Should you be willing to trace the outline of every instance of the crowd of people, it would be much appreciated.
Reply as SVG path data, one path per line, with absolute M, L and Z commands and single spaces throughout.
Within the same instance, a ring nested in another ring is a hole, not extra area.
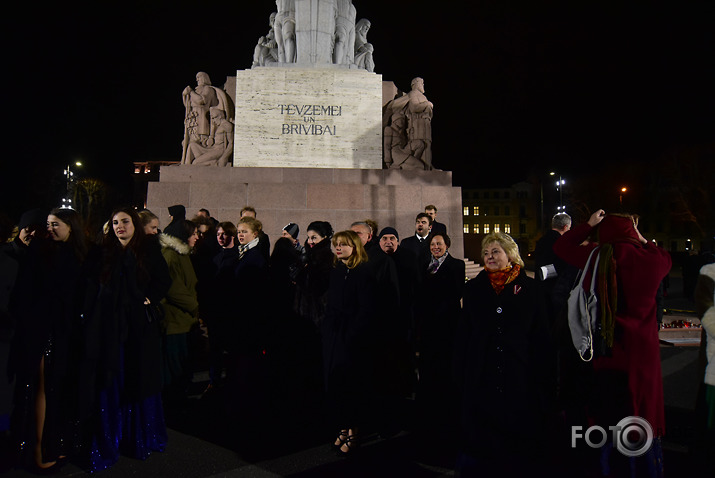
M 430 205 L 415 217 L 415 230 L 401 236 L 396 228 L 357 218 L 347 230 L 336 232 L 327 221 L 312 221 L 301 237 L 299 224 L 288 223 L 272 246 L 254 209 L 246 206 L 237 221 L 216 221 L 205 208 L 189 221 L 183 205 L 169 207 L 171 222 L 162 229 L 155 213 L 122 207 L 113 211 L 98 237 L 88 237 L 79 214 L 70 209 L 30 210 L 21 217 L 15 239 L 3 245 L 3 328 L 14 331 L 7 367 L 14 382 L 14 399 L 10 422 L 18 463 L 37 471 L 57 469 L 69 458 L 95 472 L 112 466 L 121 454 L 142 459 L 167 447 L 164 408 L 186 399 L 193 373 L 191 335 L 200 325 L 207 331 L 209 382 L 202 396 L 224 393 L 228 420 L 242 414 L 239 426 L 259 426 L 270 394 L 280 393 L 272 383 L 271 360 L 288 353 L 272 339 L 278 327 L 299 327 L 307 338 L 310 369 L 299 376 L 321 390 L 320 399 L 333 435 L 329 442 L 339 455 L 354 456 L 367 425 L 386 438 L 408 428 L 423 430 L 434 441 L 449 437 L 461 451 L 457 464 L 461 476 L 475 476 L 490 470 L 533 470 L 541 459 L 538 432 L 556 410 L 573 406 L 601 425 L 615 425 L 619 418 L 636 414 L 649 420 L 659 438 L 663 432 L 663 397 L 655 316 L 656 288 L 671 266 L 669 254 L 642 238 L 632 217 L 596 212 L 587 223 L 571 230 L 562 223 L 545 250 L 579 270 L 596 244 L 609 251 L 608 294 L 618 289 L 618 305 L 608 312 L 608 351 L 594 360 L 589 376 L 560 365 L 578 356 L 574 349 L 559 347 L 558 331 L 564 327 L 563 291 L 528 277 L 516 242 L 507 233 L 487 233 L 482 243 L 484 270 L 467 282 L 464 261 L 449 254 L 451 240 L 444 225 L 436 222 L 436 206 Z M 564 399 L 568 379 L 590 383 L 593 400 Z M 657 442 L 647 458 L 651 471 L 663 466 Z M 415 413 L 407 415 L 406 399 L 416 403 Z M 648 267 L 647 279 L 631 274 Z M 608 461 L 609 443 L 602 459 Z

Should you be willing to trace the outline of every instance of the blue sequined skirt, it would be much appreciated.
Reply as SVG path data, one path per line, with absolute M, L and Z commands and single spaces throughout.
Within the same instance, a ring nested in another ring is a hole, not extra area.
M 120 454 L 131 457 L 144 460 L 154 451 L 164 451 L 167 441 L 167 435 L 161 397 L 160 393 L 149 397 L 137 402 L 127 402 L 123 395 L 123 369 L 119 376 L 115 378 L 112 386 L 100 392 L 98 397 L 99 411 L 97 430 L 93 437 L 90 455 L 90 472 L 97 472 L 108 468 L 118 461 Z

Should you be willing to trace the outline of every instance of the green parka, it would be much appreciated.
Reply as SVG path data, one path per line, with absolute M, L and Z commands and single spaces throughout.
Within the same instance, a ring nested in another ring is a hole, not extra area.
M 197 278 L 190 257 L 191 249 L 188 244 L 175 237 L 162 233 L 159 238 L 162 248 L 162 254 L 168 266 L 172 284 L 166 296 L 162 301 L 165 314 L 163 322 L 164 331 L 168 335 L 186 333 L 198 322 L 198 303 L 196 290 Z

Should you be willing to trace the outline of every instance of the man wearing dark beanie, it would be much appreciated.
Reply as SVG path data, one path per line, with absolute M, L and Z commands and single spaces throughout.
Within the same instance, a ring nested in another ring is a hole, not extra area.
M 386 227 L 381 230 L 379 234 L 378 238 L 384 253 L 391 254 L 395 252 L 399 243 L 399 235 L 396 229 L 392 227 Z M 387 235 L 386 242 L 388 238 L 390 242 L 394 242 L 394 247 L 390 246 L 389 251 L 385 249 L 382 245 L 383 241 L 381 240 Z M 388 236 L 395 236 L 393 238 Z
M 399 246 L 399 236 L 395 227 L 383 227 L 378 236 L 378 244 L 390 267 L 394 272 L 388 284 L 383 289 L 390 292 L 390 297 L 383 297 L 383 305 L 377 309 L 378 318 L 382 328 L 376 351 L 376 367 L 375 371 L 379 424 L 379 433 L 385 437 L 393 435 L 406 425 L 407 418 L 404 414 L 405 406 L 404 399 L 414 393 L 415 375 L 414 313 L 413 309 L 416 301 L 417 280 L 420 276 L 417 267 L 417 258 L 411 250 Z
M 299 226 L 294 223 L 288 223 L 282 230 L 281 236 L 290 239 L 298 252 L 304 253 L 304 249 L 299 240 L 298 241 L 299 233 Z
M 170 224 L 164 229 L 164 233 L 178 238 L 185 242 L 188 238 L 187 234 L 185 233 L 183 223 L 186 217 L 186 208 L 182 205 L 172 205 L 168 209 L 171 219 Z
M 185 219 L 186 215 L 186 211 L 185 206 L 181 205 L 173 205 L 168 208 L 169 213 L 172 217 L 172 222 L 175 220 Z

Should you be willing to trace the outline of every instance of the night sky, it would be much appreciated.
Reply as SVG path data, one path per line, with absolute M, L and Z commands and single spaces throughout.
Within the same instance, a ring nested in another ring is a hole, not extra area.
M 715 141 L 715 10 L 712 2 L 671 1 L 663 3 L 622 1 L 521 1 L 438 2 L 354 1 L 358 17 L 372 20 L 368 39 L 375 47 L 376 72 L 406 91 L 415 75 L 424 78 L 427 98 L 434 103 L 433 154 L 435 167 L 453 171 L 456 186 L 503 186 L 553 169 L 571 178 L 605 170 L 615 177 L 623 164 L 645 166 L 674 151 L 711 149 Z M 2 209 L 13 214 L 47 200 L 48 192 L 62 187 L 62 167 L 79 159 L 85 164 L 82 174 L 103 179 L 119 198 L 130 197 L 132 161 L 180 159 L 184 112 L 180 94 L 186 85 L 195 86 L 196 71 L 206 71 L 218 87 L 238 69 L 249 69 L 256 40 L 268 31 L 268 16 L 276 7 L 270 0 L 245 1 L 147 2 L 96 2 L 82 7 L 56 2 L 47 8 L 25 1 L 14 19 L 5 19 L 6 50 L 11 68 L 6 69 L 5 96 L 11 103 L 5 129 L 11 154 L 2 157 Z

